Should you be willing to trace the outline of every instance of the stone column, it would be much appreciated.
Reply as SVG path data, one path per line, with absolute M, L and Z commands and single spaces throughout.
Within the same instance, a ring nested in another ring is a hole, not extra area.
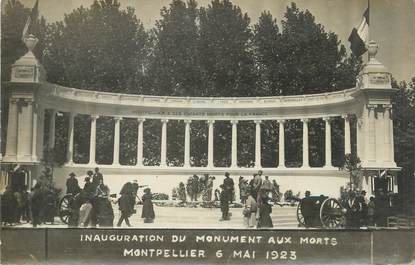
M 351 152 L 351 140 L 350 123 L 350 116 L 346 114 L 341 117 L 343 118 L 345 123 L 344 128 L 344 134 L 345 132 L 344 139 L 344 148 L 345 154 L 350 154 Z
M 90 138 L 90 146 L 89 165 L 95 165 L 96 163 L 96 127 L 97 119 L 100 117 L 97 115 L 92 115 L 91 118 Z
M 7 135 L 6 148 L 5 158 L 6 160 L 9 156 L 12 160 L 15 160 L 17 154 L 18 122 L 18 112 L 17 99 L 11 98 L 9 102 L 9 112 L 8 116 Z
M 161 158 L 160 165 L 162 166 L 166 166 L 167 162 L 167 125 L 168 119 L 163 119 L 161 120 L 162 124 L 162 128 L 161 145 Z
M 208 167 L 214 167 L 214 125 L 215 121 L 213 120 L 209 120 L 207 121 L 208 123 Z
M 305 118 L 301 120 L 303 123 L 303 163 L 302 167 L 304 168 L 308 168 L 309 166 L 309 156 L 308 137 L 308 127 L 309 119 Z
M 373 105 L 368 105 L 368 132 L 367 131 L 369 139 L 367 147 L 368 146 L 369 148 L 368 157 L 367 157 L 369 161 L 376 161 L 376 140 L 375 121 L 376 123 L 375 116 L 375 106 Z
M 261 166 L 261 122 L 263 121 L 259 120 L 255 120 L 256 127 L 255 142 L 255 167 L 260 168 Z
M 37 152 L 37 161 L 39 161 L 43 158 L 44 144 L 44 129 L 45 113 L 45 109 L 40 105 L 38 105 L 37 110 L 38 113 L 37 116 L 38 121 L 37 132 L 36 148 Z
M 142 166 L 143 164 L 143 124 L 145 120 L 146 119 L 140 118 L 137 119 L 138 123 L 138 130 L 137 149 L 137 166 Z
M 74 138 L 74 122 L 75 114 L 72 112 L 69 113 L 69 119 L 68 134 L 68 138 L 67 157 L 67 162 L 68 164 L 72 164 L 73 162 L 73 156 Z
M 114 131 L 114 141 L 113 160 L 113 165 L 119 165 L 119 158 L 120 140 L 120 121 L 123 119 L 120 117 L 114 117 L 115 124 Z
M 231 167 L 236 167 L 238 166 L 237 159 L 237 128 L 238 120 L 231 120 L 232 128 L 232 137 L 231 156 Z
M 185 126 L 185 142 L 184 159 L 184 167 L 190 167 L 190 128 L 191 120 L 184 120 Z
M 56 110 L 52 109 L 51 108 L 50 113 L 49 128 L 49 132 L 48 147 L 50 148 L 54 148 L 55 144 L 55 132 L 56 114 Z
M 331 138 L 331 117 L 326 117 L 322 119 L 325 121 L 325 167 L 332 167 L 332 157 Z
M 279 162 L 278 167 L 281 168 L 285 168 L 285 127 L 284 129 L 285 120 L 283 119 L 279 120 L 278 119 L 279 127 Z
M 384 132 L 384 143 L 386 148 L 385 153 L 384 161 L 393 161 L 394 159 L 393 150 L 392 145 L 393 147 L 393 141 L 391 135 L 392 134 L 393 136 L 393 132 L 391 132 L 391 127 L 394 128 L 391 125 L 390 113 L 392 109 L 390 105 L 384 105 Z
M 37 153 L 37 148 L 38 128 L 38 105 L 33 101 L 32 101 L 28 104 L 32 106 L 32 140 L 31 138 L 32 146 L 31 151 L 32 157 L 32 161 L 36 161 L 38 160 Z

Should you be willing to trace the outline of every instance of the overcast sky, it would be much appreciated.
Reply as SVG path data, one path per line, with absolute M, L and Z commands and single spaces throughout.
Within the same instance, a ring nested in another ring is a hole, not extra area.
M 397 80 L 408 80 L 415 76 L 415 0 L 370 0 L 370 39 L 376 40 L 380 46 L 377 59 L 386 65 Z M 323 24 L 327 30 L 337 33 L 345 46 L 350 47 L 347 39 L 352 29 L 359 24 L 367 4 L 367 0 L 246 0 L 234 0 L 233 3 L 240 6 L 243 12 L 247 12 L 251 19 L 251 23 L 255 23 L 263 10 L 268 10 L 280 21 L 287 5 L 294 1 L 300 9 L 309 9 L 319 23 Z M 119 0 L 123 7 L 130 6 L 135 8 L 137 16 L 143 23 L 146 28 L 151 28 L 159 17 L 161 7 L 169 5 L 170 0 Z M 81 5 L 89 6 L 94 0 L 39 0 L 39 12 L 50 22 L 63 19 L 64 14 Z M 36 0 L 19 0 L 31 8 Z M 211 0 L 198 0 L 199 5 L 204 6 L 209 4 Z

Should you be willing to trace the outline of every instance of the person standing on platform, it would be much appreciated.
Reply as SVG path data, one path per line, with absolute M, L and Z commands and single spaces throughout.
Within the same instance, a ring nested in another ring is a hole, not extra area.
M 231 203 L 233 202 L 234 188 L 234 182 L 232 178 L 230 178 L 230 176 L 229 172 L 226 172 L 225 174 L 225 178 L 223 182 L 223 184 L 226 194 L 227 197 L 228 195 L 228 199 L 229 203 Z
M 66 194 L 76 194 L 80 191 L 80 187 L 79 186 L 78 181 L 76 178 L 76 174 L 72 172 L 69 175 L 69 177 L 66 182 Z
M 215 179 L 215 177 L 213 176 L 209 176 L 208 180 L 207 181 L 206 187 L 207 199 L 208 202 L 212 201 L 213 187 L 213 182 Z
M 153 205 L 152 200 L 152 195 L 151 190 L 150 188 L 146 188 L 145 190 L 144 188 L 144 193 L 142 197 L 142 199 L 143 205 L 141 218 L 144 218 L 144 223 L 153 223 L 155 218 L 155 214 Z
M 33 189 L 30 196 L 30 205 L 32 216 L 32 223 L 33 227 L 36 227 L 41 224 L 42 220 L 41 221 L 42 205 L 44 200 L 43 197 L 43 192 L 41 191 L 41 187 L 40 183 L 36 183 L 36 184 Z
M 247 193 L 248 186 L 247 183 L 241 175 L 239 178 L 238 188 L 239 186 L 240 201 L 243 205 L 244 204 L 248 196 Z
M 260 189 L 262 185 L 262 172 L 260 169 L 257 174 L 254 174 L 254 177 L 251 184 L 252 192 L 253 197 L 257 200 L 258 200 L 258 197 Z
M 270 180 L 269 181 L 269 176 L 265 176 L 265 178 L 262 182 L 260 189 L 262 194 L 266 194 L 268 198 L 269 193 L 271 193 L 273 189 L 273 186 Z
M 22 190 L 22 204 L 23 202 L 22 217 L 23 221 L 30 222 L 31 217 L 30 219 L 31 213 L 30 215 L 29 198 L 29 194 L 27 190 L 27 186 L 25 185 Z
M 226 189 L 225 185 L 223 184 L 219 186 L 222 190 L 220 193 L 220 206 L 222 214 L 222 218 L 218 221 L 221 221 L 230 220 L 229 213 L 229 193 Z
M 103 183 L 103 179 L 99 179 L 99 184 L 97 187 L 95 195 L 96 200 L 95 201 L 96 210 L 97 216 L 97 220 L 100 227 L 112 227 L 113 223 L 114 215 L 111 203 L 109 199 L 110 191 L 109 187 Z
M 269 199 L 267 196 L 264 196 L 260 198 L 261 202 L 258 207 L 258 213 L 257 211 L 258 221 L 257 228 L 272 228 L 273 226 L 273 224 L 271 216 L 270 216 L 272 212 L 272 206 L 268 203 Z
M 356 197 L 356 195 L 354 191 L 350 190 L 348 194 L 348 200 L 347 200 L 345 205 L 344 206 L 346 210 L 346 227 L 349 228 L 359 228 L 359 221 L 361 209 L 362 209 L 361 204 Z
M 375 214 L 375 198 L 372 196 L 371 195 L 367 208 L 367 220 L 366 222 L 368 226 L 374 226 L 375 224 L 374 220 Z
M 375 222 L 377 227 L 386 227 L 387 225 L 387 219 L 389 208 L 389 202 L 387 197 L 384 191 L 380 189 L 378 193 L 375 197 L 375 201 L 374 199 L 375 205 Z
M 121 196 L 118 200 L 119 210 L 121 211 L 121 215 L 117 224 L 117 227 L 121 227 L 122 222 L 125 221 L 126 225 L 129 227 L 131 227 L 130 223 L 128 218 L 134 213 L 135 198 L 134 197 L 134 188 L 132 184 L 133 183 L 127 182 L 123 187 L 120 192 Z
M 244 223 L 246 228 L 254 228 L 256 225 L 256 217 L 257 209 L 258 209 L 256 200 L 252 197 L 251 192 L 249 189 L 246 192 L 247 197 L 245 201 L 244 216 Z
M 366 191 L 364 190 L 362 190 L 360 194 L 356 199 L 358 200 L 358 202 L 362 207 L 361 212 L 360 210 L 359 222 L 360 226 L 366 226 L 367 224 L 367 213 L 368 209 L 367 204 Z
M 103 181 L 103 176 L 101 172 L 100 172 L 98 167 L 96 167 L 92 177 L 92 183 L 96 186 L 98 186 L 101 180 Z

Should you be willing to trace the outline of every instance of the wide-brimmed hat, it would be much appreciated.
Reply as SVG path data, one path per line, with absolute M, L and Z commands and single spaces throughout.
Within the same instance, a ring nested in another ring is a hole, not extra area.
M 73 172 L 72 171 L 69 175 L 69 176 L 73 177 L 71 176 L 75 176 L 77 175 Z
M 148 192 L 151 192 L 151 189 L 150 188 L 146 188 L 142 191 L 146 193 Z

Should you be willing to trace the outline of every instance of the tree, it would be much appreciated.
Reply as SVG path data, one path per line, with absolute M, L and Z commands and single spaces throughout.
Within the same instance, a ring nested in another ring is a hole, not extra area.
M 281 63 L 278 50 L 281 44 L 280 41 L 281 37 L 279 31 L 276 19 L 273 18 L 270 12 L 266 12 L 264 11 L 259 18 L 258 23 L 254 25 L 254 34 L 253 41 L 256 60 L 259 78 L 259 82 L 258 86 L 261 88 L 262 94 L 269 96 L 274 95 L 281 95 L 281 88 L 280 79 L 281 79 L 279 67 L 278 67 Z
M 345 155 L 344 164 L 341 168 L 345 169 L 349 172 L 350 180 L 349 179 L 350 187 L 354 190 L 362 189 L 361 188 L 361 183 L 363 175 L 362 174 L 361 160 L 360 159 L 356 154 L 350 153 Z
M 200 48 L 201 68 L 203 72 L 203 96 L 251 96 L 256 94 L 255 84 L 256 80 L 252 50 L 250 43 L 252 33 L 249 26 L 250 20 L 247 14 L 243 14 L 240 8 L 234 5 L 228 0 L 213 0 L 207 8 L 200 8 Z
M 92 90 L 131 93 L 140 93 L 142 89 L 140 85 L 143 80 L 143 67 L 147 36 L 141 23 L 134 14 L 134 8 L 128 7 L 124 10 L 120 9 L 120 3 L 116 0 L 95 0 L 89 8 L 80 7 L 65 15 L 64 20 L 51 24 L 48 28 L 47 40 L 48 44 L 45 62 L 45 67 L 48 73 L 48 81 L 66 86 Z
M 167 95 L 196 96 L 200 95 L 200 88 L 201 76 L 198 49 L 199 34 L 196 22 L 198 13 L 197 5 L 194 0 L 190 0 L 187 4 L 180 0 L 173 0 L 170 4 L 169 8 L 164 7 L 161 11 L 161 19 L 156 22 L 154 50 L 154 55 L 151 61 L 148 75 L 151 83 L 153 93 L 159 95 Z
M 82 6 L 65 15 L 64 19 L 49 25 L 47 32 L 47 44 L 44 65 L 48 74 L 48 81 L 65 86 L 91 90 L 125 93 L 142 93 L 145 82 L 144 77 L 144 71 L 147 61 L 147 35 L 141 23 L 134 14 L 134 9 L 129 7 L 124 10 L 120 8 L 119 0 L 95 0 L 91 6 L 86 8 Z M 112 160 L 112 143 L 114 127 L 114 122 L 105 117 L 98 120 L 97 126 L 103 129 L 98 131 L 97 154 L 97 160 L 109 164 Z M 80 133 L 78 140 L 77 150 L 88 154 L 89 138 Z M 121 139 L 136 129 L 132 123 L 128 123 L 127 127 L 121 131 Z M 77 129 L 81 132 L 89 131 L 90 122 L 77 122 Z M 122 162 L 130 163 L 130 156 L 121 156 Z M 132 149 L 130 145 L 124 146 L 128 150 Z M 83 160 L 82 155 L 78 158 Z
M 332 32 L 327 33 L 322 25 L 315 22 L 315 17 L 307 10 L 301 12 L 293 2 L 287 9 L 282 24 L 281 42 L 278 51 L 278 57 L 281 63 L 277 66 L 280 70 L 281 84 L 282 95 L 288 95 L 318 93 L 333 91 L 353 87 L 355 83 L 355 78 L 360 69 L 360 59 L 347 56 L 345 47 L 341 45 L 336 34 Z

